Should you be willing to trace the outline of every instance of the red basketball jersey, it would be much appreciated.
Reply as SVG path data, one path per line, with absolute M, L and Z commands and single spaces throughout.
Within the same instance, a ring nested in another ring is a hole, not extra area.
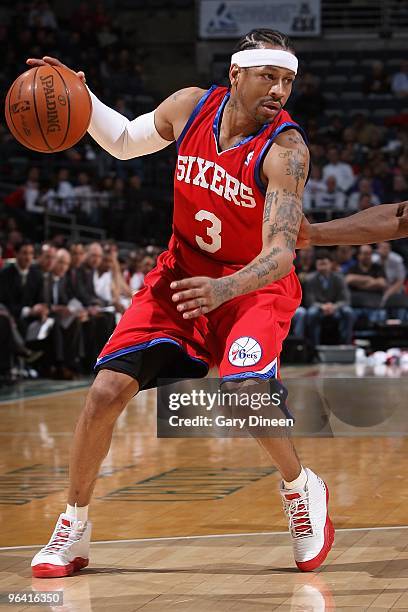
M 302 131 L 285 110 L 280 111 L 272 122 L 264 125 L 256 134 L 245 138 L 233 147 L 223 151 L 219 150 L 218 137 L 222 115 L 230 94 L 226 87 L 212 86 L 203 96 L 195 108 L 177 142 L 178 150 L 177 166 L 174 177 L 174 205 L 173 234 L 168 248 L 182 269 L 189 275 L 195 276 L 202 275 L 217 277 L 228 275 L 247 264 L 259 254 L 262 248 L 262 225 L 265 189 L 260 177 L 262 162 L 277 135 L 287 129 L 293 128 Z

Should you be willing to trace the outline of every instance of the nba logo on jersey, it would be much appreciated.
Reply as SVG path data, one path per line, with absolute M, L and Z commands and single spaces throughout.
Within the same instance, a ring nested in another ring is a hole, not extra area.
M 229 360 L 232 365 L 239 367 L 251 366 L 257 363 L 261 359 L 262 351 L 260 344 L 252 337 L 241 337 L 232 342 L 229 352 Z
M 253 157 L 254 153 L 254 151 L 250 151 L 252 152 L 249 152 L 244 163 L 247 167 L 248 166 L 250 162 Z

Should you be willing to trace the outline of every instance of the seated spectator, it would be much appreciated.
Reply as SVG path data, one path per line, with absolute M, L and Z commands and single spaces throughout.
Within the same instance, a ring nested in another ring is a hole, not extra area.
M 352 340 L 352 333 L 354 317 L 350 304 L 350 295 L 343 275 L 332 271 L 332 257 L 330 251 L 322 250 L 316 254 L 316 272 L 308 276 L 304 285 L 305 297 L 307 329 L 311 341 L 315 346 L 321 343 L 321 332 L 323 319 L 331 318 L 337 322 L 341 344 L 350 344 Z
M 338 188 L 345 193 L 349 191 L 353 185 L 355 181 L 353 170 L 350 164 L 346 163 L 340 161 L 340 156 L 337 147 L 330 147 L 328 151 L 328 163 L 323 168 L 323 180 L 326 181 L 328 177 L 335 177 Z
M 372 258 L 373 248 L 369 245 L 363 245 L 359 247 L 356 264 L 350 267 L 346 277 L 346 281 L 351 291 L 351 303 L 357 317 L 367 319 L 369 323 L 383 322 L 386 318 L 386 312 L 382 305 L 382 299 L 386 286 L 385 272 L 382 266 L 377 263 L 373 263 Z
M 50 281 L 47 286 L 45 298 L 49 309 L 50 315 L 54 320 L 54 325 L 49 338 L 50 351 L 52 355 L 53 378 L 68 380 L 74 379 L 80 368 L 81 322 L 86 319 L 84 311 L 69 308 L 69 295 L 67 289 L 67 272 L 70 265 L 71 257 L 67 249 L 59 249 L 56 253 L 54 265 L 51 271 Z
M 54 12 L 51 8 L 48 1 L 43 0 L 38 0 L 33 3 L 30 11 L 28 15 L 28 26 L 31 28 L 44 28 L 53 30 L 57 30 L 58 28 L 57 20 Z
M 352 119 L 351 127 L 354 133 L 354 140 L 361 145 L 368 146 L 370 142 L 372 142 L 373 137 L 382 132 L 384 128 L 383 128 L 371 122 L 369 122 L 366 115 L 360 112 L 355 114 Z
M 98 206 L 95 197 L 96 195 L 90 183 L 89 175 L 85 172 L 79 172 L 77 179 L 77 184 L 73 190 L 76 203 L 76 208 L 82 220 L 97 226 L 99 222 Z
M 403 259 L 400 255 L 391 250 L 391 244 L 388 242 L 382 242 L 377 245 L 377 250 L 372 257 L 373 262 L 380 264 L 384 268 L 387 286 L 382 298 L 382 305 L 387 307 L 387 302 L 390 297 L 394 295 L 398 295 L 402 296 L 404 293 L 404 284 L 407 275 Z M 406 308 L 398 308 L 392 309 L 391 315 L 402 320 L 408 319 Z
M 28 173 L 27 180 L 24 186 L 24 195 L 25 209 L 27 212 L 42 213 L 44 212 L 44 206 L 38 203 L 39 192 L 40 184 L 40 173 L 39 168 L 35 167 L 30 168 Z
M 387 194 L 386 200 L 390 203 L 402 202 L 408 199 L 408 186 L 407 179 L 401 174 L 395 174 L 392 179 L 392 187 L 391 192 Z
M 370 195 L 366 194 L 360 194 L 359 197 L 358 207 L 358 211 L 366 210 L 367 209 L 371 207 L 372 207 Z
M 296 258 L 294 262 L 296 273 L 302 286 L 306 278 L 309 273 L 315 270 L 315 250 L 313 246 L 307 248 L 301 249 L 296 252 Z
M 50 211 L 64 214 L 69 213 L 73 210 L 75 203 L 75 195 L 74 188 L 69 179 L 69 170 L 66 168 L 61 168 L 58 173 L 57 179 L 56 188 L 49 191 L 44 197 L 47 202 L 47 206 Z
M 121 273 L 117 256 L 113 250 L 108 248 L 104 250 L 103 259 L 95 277 L 95 288 L 96 294 L 110 304 L 114 306 L 117 315 L 123 314 L 126 309 L 130 304 L 132 293 L 129 287 L 126 283 Z M 120 316 L 116 316 L 116 322 L 120 320 Z
M 43 300 L 43 288 L 41 274 L 32 265 L 34 257 L 34 248 L 31 242 L 25 241 L 16 246 L 16 261 L 0 270 L 0 303 L 4 304 L 16 321 L 20 330 L 25 333 L 29 321 L 33 319 L 43 319 L 47 317 L 48 313 L 48 308 Z
M 315 209 L 318 210 L 345 211 L 346 196 L 337 186 L 336 178 L 333 176 L 328 176 L 324 183 L 324 190 L 317 193 L 315 199 Z
M 316 198 L 319 193 L 323 193 L 327 190 L 326 185 L 322 179 L 322 170 L 320 166 L 316 164 L 312 164 L 311 175 L 309 180 L 305 186 L 303 194 L 303 208 L 304 212 L 308 212 L 316 206 Z
M 360 209 L 361 196 L 368 196 L 370 206 L 375 206 L 381 204 L 378 196 L 373 193 L 372 184 L 371 180 L 363 178 L 358 182 L 358 191 L 351 194 L 348 198 L 347 205 L 347 209 L 354 212 Z
M 384 67 L 384 63 L 380 61 L 376 61 L 372 63 L 371 74 L 366 77 L 363 82 L 362 90 L 365 95 L 382 95 L 390 93 L 390 80 L 388 75 Z
M 356 264 L 356 260 L 354 257 L 354 247 L 347 245 L 340 245 L 336 247 L 335 252 L 334 261 L 336 265 L 337 269 L 340 273 L 344 275 L 348 273 L 349 269 Z
M 404 98 L 408 96 L 408 61 L 404 59 L 401 63 L 401 67 L 400 71 L 393 76 L 392 79 L 391 87 L 393 94 L 399 98 Z
M 101 264 L 103 255 L 103 251 L 100 243 L 92 243 L 87 246 L 84 262 L 75 271 L 75 283 L 72 282 L 72 267 L 69 273 L 69 286 L 72 293 L 69 297 L 71 306 L 74 297 L 79 310 L 85 309 L 88 317 L 83 326 L 85 348 L 84 355 L 84 364 L 86 370 L 91 370 L 96 360 L 97 356 L 109 337 L 112 333 L 115 326 L 115 318 L 114 313 L 110 310 L 108 302 L 97 295 L 95 288 L 95 279 L 97 275 L 97 271 Z

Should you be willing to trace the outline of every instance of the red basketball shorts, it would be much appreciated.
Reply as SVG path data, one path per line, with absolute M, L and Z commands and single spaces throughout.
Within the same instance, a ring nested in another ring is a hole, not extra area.
M 209 314 L 190 320 L 185 320 L 177 310 L 172 298 L 174 291 L 170 290 L 170 282 L 187 276 L 175 264 L 169 265 L 169 252 L 160 256 L 157 267 L 145 277 L 145 286 L 133 297 L 132 304 L 124 314 L 99 356 L 95 368 L 109 368 L 109 363 L 121 356 L 143 351 L 160 344 L 172 345 L 177 348 L 167 371 L 161 370 L 160 376 L 164 378 L 183 377 L 183 373 L 177 371 L 177 363 L 185 364 L 187 359 L 190 365 L 189 372 L 194 374 L 194 363 L 200 372 L 197 376 L 203 376 L 210 367 L 217 365 L 221 379 L 225 380 L 278 377 L 279 357 L 283 342 L 289 331 L 291 319 L 301 300 L 301 288 L 294 271 L 282 279 L 262 289 L 233 299 L 225 303 Z M 143 388 L 156 385 L 150 384 Z

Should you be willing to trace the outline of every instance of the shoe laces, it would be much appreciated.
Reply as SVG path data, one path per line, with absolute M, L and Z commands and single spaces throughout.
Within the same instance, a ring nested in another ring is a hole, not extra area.
M 307 537 L 313 535 L 313 530 L 309 513 L 309 496 L 307 490 L 304 496 L 297 495 L 289 500 L 284 493 L 283 498 L 283 504 L 284 510 L 289 520 L 289 527 L 292 537 L 297 539 Z M 289 493 L 288 497 L 291 497 Z
M 63 519 L 58 526 L 49 543 L 44 547 L 43 552 L 51 553 L 55 553 L 59 552 L 80 539 L 83 533 L 85 525 L 82 521 L 74 521 L 71 523 Z

